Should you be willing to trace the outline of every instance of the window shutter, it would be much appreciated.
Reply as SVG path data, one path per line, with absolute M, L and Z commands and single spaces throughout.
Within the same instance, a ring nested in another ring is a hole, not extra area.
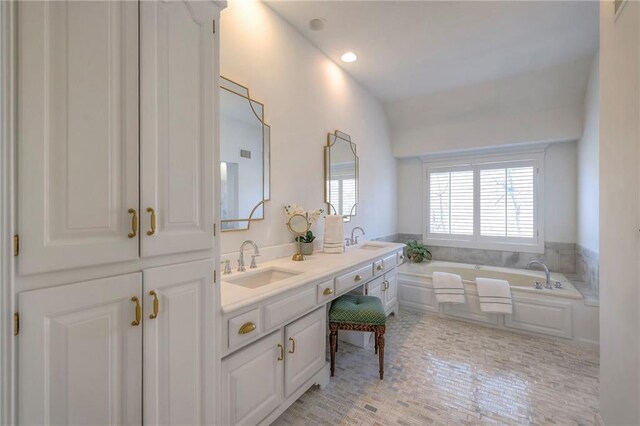
M 474 174 L 473 170 L 437 172 L 430 173 L 429 195 L 430 199 L 430 232 L 439 234 L 462 235 L 474 235 Z

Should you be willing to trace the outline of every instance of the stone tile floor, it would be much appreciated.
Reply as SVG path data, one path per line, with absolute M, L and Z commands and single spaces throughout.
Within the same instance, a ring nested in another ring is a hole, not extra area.
M 479 424 L 502 425 L 582 425 L 597 424 L 599 391 L 598 382 L 599 358 L 596 353 L 568 343 L 513 333 L 431 315 L 401 311 L 397 317 L 391 316 L 387 319 L 385 381 L 379 381 L 377 360 L 372 347 L 364 349 L 340 342 L 336 365 L 336 375 L 324 390 L 314 386 L 276 420 L 275 425 L 471 425 Z

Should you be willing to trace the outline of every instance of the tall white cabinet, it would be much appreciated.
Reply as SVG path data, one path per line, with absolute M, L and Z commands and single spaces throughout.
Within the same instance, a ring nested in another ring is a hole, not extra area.
M 17 359 L 17 423 L 22 424 L 218 424 L 215 384 L 219 373 L 216 315 L 219 297 L 215 268 L 219 264 L 215 220 L 217 163 L 218 39 L 215 29 L 224 1 L 39 1 L 18 3 L 16 21 L 17 58 L 17 102 L 16 251 L 15 278 L 17 305 L 15 346 Z

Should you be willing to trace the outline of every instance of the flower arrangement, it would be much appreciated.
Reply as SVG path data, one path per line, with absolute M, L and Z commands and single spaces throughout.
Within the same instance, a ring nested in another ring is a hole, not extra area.
M 319 219 L 324 211 L 323 209 L 318 209 L 311 211 L 307 211 L 295 203 L 284 207 L 285 212 L 287 217 L 287 221 L 294 215 L 299 214 L 307 217 L 310 226 L 316 223 Z M 296 237 L 296 242 L 307 243 L 313 242 L 316 238 L 311 230 L 310 230 L 303 236 Z

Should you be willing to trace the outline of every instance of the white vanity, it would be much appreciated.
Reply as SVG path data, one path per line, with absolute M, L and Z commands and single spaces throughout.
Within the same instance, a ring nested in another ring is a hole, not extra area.
M 227 424 L 267 424 L 273 421 L 310 387 L 315 384 L 326 385 L 329 380 L 329 367 L 326 358 L 327 324 L 327 310 L 330 301 L 341 295 L 355 290 L 381 298 L 387 314 L 397 312 L 397 265 L 403 262 L 403 244 L 380 242 L 364 242 L 350 248 L 343 254 L 330 254 L 318 253 L 301 262 L 295 262 L 289 257 L 264 262 L 254 269 L 223 275 L 221 290 L 223 318 L 222 327 L 222 423 Z

